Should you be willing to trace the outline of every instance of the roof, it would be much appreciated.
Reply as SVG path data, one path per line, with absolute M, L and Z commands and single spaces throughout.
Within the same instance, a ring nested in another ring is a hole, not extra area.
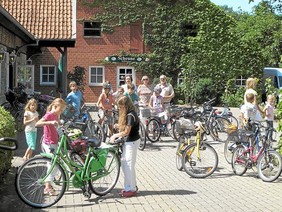
M 71 39 L 75 39 L 75 24 L 76 19 L 75 15 L 76 5 L 75 0 L 1 0 L 1 6 L 9 13 L 26 29 L 37 39 L 42 40 L 52 40 Z

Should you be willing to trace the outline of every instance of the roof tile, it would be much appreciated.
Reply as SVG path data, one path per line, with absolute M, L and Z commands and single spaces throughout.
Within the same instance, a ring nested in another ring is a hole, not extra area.
M 32 34 L 38 39 L 72 39 L 72 0 L 1 0 L 1 6 L 7 10 L 16 20 Z

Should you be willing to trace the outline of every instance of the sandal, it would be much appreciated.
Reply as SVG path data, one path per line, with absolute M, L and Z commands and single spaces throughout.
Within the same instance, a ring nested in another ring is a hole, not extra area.
M 45 188 L 44 191 L 44 195 L 54 196 L 58 196 L 58 193 L 52 188 Z

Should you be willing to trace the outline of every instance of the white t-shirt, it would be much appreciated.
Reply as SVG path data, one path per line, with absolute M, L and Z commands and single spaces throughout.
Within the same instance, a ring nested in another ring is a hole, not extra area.
M 25 111 L 24 116 L 25 118 L 26 116 L 28 121 L 29 120 L 39 116 L 38 112 L 37 111 L 33 112 L 29 111 Z M 35 126 L 36 122 L 37 121 L 34 121 L 30 123 L 25 126 L 25 132 L 35 131 L 36 133 L 37 129 Z
M 247 119 L 251 118 L 249 119 L 252 121 L 258 121 L 260 120 L 256 120 L 256 117 L 257 109 L 256 105 L 252 104 L 248 102 L 242 106 L 241 109 L 241 113 L 245 114 L 244 115 L 244 118 Z

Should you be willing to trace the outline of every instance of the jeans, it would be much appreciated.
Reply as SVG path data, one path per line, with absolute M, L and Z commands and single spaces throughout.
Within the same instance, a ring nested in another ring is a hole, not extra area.
M 135 169 L 136 159 L 138 147 L 140 144 L 140 139 L 137 140 L 133 142 L 125 142 L 125 144 L 123 146 L 123 151 L 121 159 L 121 164 L 125 179 L 124 180 L 124 190 L 127 191 L 136 191 L 136 173 Z
M 267 133 L 266 138 L 270 140 L 271 141 L 274 139 L 272 138 L 273 132 L 273 121 L 266 120 L 267 125 L 266 129 Z

